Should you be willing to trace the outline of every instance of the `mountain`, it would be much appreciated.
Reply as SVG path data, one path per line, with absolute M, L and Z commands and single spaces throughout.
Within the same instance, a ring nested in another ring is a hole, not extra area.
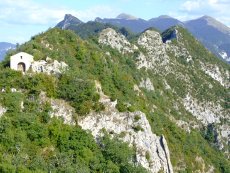
M 56 25 L 55 27 L 58 28 L 62 29 L 71 30 L 73 31 L 82 38 L 84 39 L 98 35 L 102 30 L 108 28 L 108 27 L 112 28 L 128 37 L 134 36 L 133 35 L 133 33 L 129 30 L 126 28 L 122 27 L 118 27 L 108 23 L 103 23 L 98 21 L 100 20 L 99 18 L 95 21 L 90 21 L 85 23 L 81 22 L 80 21 L 80 24 L 78 20 L 69 20 L 69 18 L 65 16 L 64 20 Z M 131 18 L 133 19 L 134 17 L 126 15 L 127 14 L 122 14 L 117 17 L 122 18 Z M 73 18 L 72 15 L 71 18 Z M 65 24 L 68 23 L 68 25 Z
M 107 23 L 120 27 L 125 27 L 131 30 L 131 31 L 136 33 L 141 32 L 150 27 L 147 21 L 143 20 L 144 19 L 137 18 L 128 14 L 125 14 L 123 13 L 114 18 L 115 19 L 111 18 L 112 19 L 106 18 L 105 19 L 97 18 L 94 20 L 97 22 L 103 23 Z
M 153 29 L 148 29 L 129 40 L 114 28 L 107 28 L 103 29 L 93 36 L 83 39 L 73 31 L 54 28 L 36 36 L 10 53 L 0 65 L 0 168 L 1 172 L 113 172 L 154 173 L 163 172 L 167 173 L 178 172 L 213 172 L 217 173 L 230 172 L 229 153 L 228 148 L 230 123 L 229 116 L 229 87 L 230 67 L 208 51 L 184 28 L 177 26 L 169 29 L 161 33 Z M 10 56 L 22 51 L 33 55 L 38 68 L 33 73 L 33 69 L 29 70 L 24 74 L 7 68 Z M 67 65 L 66 70 L 60 70 L 57 76 L 54 72 L 59 64 Z
M 13 49 L 17 46 L 15 44 L 4 42 L 0 42 L 0 61 L 2 61 L 3 60 L 5 56 L 7 51 L 11 49 Z
M 142 32 L 148 28 L 153 27 L 157 29 L 162 32 L 171 27 L 178 25 L 184 27 L 190 31 L 205 47 L 213 53 L 220 58 L 226 60 L 224 61 L 230 62 L 229 46 L 230 34 L 230 29 L 226 26 L 213 18 L 208 16 L 204 16 L 200 18 L 194 20 L 182 22 L 169 16 L 165 15 L 160 16 L 156 18 L 153 18 L 147 21 L 139 18 L 128 17 L 132 15 L 122 15 L 125 17 L 118 17 L 114 19 L 103 19 L 97 18 L 96 21 L 104 23 L 109 23 L 121 27 L 126 27 L 132 31 L 136 33 Z
M 200 41 L 212 52 L 219 57 L 220 57 L 229 62 L 230 58 L 229 50 L 230 48 L 230 28 L 229 28 L 223 24 L 211 17 L 207 16 L 203 16 L 203 17 L 193 20 L 185 22 L 185 25 L 194 36 Z
M 178 25 L 183 26 L 184 24 L 180 21 L 169 16 L 165 15 L 160 16 L 156 18 L 153 18 L 149 20 L 148 21 L 140 18 L 135 17 L 131 15 L 122 13 L 115 18 L 109 18 L 111 19 L 104 18 L 106 19 L 96 18 L 95 21 L 103 23 L 108 23 L 121 27 L 125 27 L 129 29 L 133 32 L 138 33 L 142 32 L 148 28 L 153 27 L 163 32 L 164 31 L 172 26 Z
M 117 19 L 130 20 L 138 20 L 138 18 L 135 18 L 137 17 L 124 13 L 119 14 L 116 18 Z
M 149 20 L 148 21 L 149 25 L 152 27 L 156 28 L 161 31 L 164 31 L 169 28 L 173 26 L 179 25 L 180 26 L 184 26 L 183 22 L 180 21 L 171 17 L 166 15 L 163 15 L 156 18 L 153 18 Z
M 60 22 L 55 26 L 60 28 L 62 29 L 66 29 L 70 26 L 74 25 L 75 26 L 82 24 L 83 22 L 79 20 L 79 19 L 75 17 L 70 14 L 66 14 L 63 21 Z

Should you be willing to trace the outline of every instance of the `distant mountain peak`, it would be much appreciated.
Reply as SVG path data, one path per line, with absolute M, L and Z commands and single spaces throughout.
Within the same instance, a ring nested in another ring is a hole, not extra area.
M 134 16 L 124 13 L 119 14 L 116 18 L 116 19 L 120 19 L 131 20 L 137 20 L 138 18 Z
M 149 19 L 148 21 L 152 22 L 150 21 L 156 21 L 169 20 L 173 20 L 178 22 L 179 23 L 183 23 L 177 19 L 174 18 L 168 15 L 160 15 L 160 16 L 153 18 Z
M 65 14 L 64 20 L 63 20 L 56 25 L 56 27 L 63 29 L 65 29 L 70 25 L 78 25 L 82 23 L 84 23 L 76 17 L 70 14 Z
M 199 19 L 211 20 L 215 20 L 213 17 L 206 15 L 203 16 Z
M 222 23 L 218 21 L 214 18 L 210 16 L 205 15 L 201 17 L 196 20 L 203 20 L 207 21 L 207 24 L 215 28 L 224 33 L 230 34 L 230 28 L 225 25 Z
M 67 20 L 73 18 L 77 18 L 73 16 L 74 15 L 69 14 L 65 14 L 64 20 Z
M 173 18 L 171 16 L 165 15 L 161 15 L 157 18 Z

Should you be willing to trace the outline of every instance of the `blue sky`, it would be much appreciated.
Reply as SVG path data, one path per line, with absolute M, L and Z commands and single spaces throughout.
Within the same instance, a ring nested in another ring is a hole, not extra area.
M 158 17 L 160 15 L 169 15 L 183 21 L 200 17 L 204 15 L 212 16 L 221 22 L 230 27 L 230 0 L 16 0 L 0 0 L 0 42 L 3 41 L 14 43 L 22 43 L 29 40 L 32 36 L 47 30 L 48 28 L 53 27 L 60 21 L 62 20 L 65 14 L 71 14 L 77 17 L 84 22 L 95 19 L 96 17 L 107 18 L 114 18 L 119 14 L 124 12 L 140 18 L 146 19 L 147 20 L 154 17 Z

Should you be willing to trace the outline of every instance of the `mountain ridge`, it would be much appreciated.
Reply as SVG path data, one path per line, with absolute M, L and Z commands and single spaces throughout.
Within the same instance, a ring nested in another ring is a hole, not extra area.
M 117 19 L 121 19 L 132 20 L 136 20 L 139 18 L 135 18 L 137 17 L 124 13 L 119 14 L 116 18 Z
M 15 50 L 9 53 L 0 65 L 0 156 L 0 170 L 7 172 L 87 172 L 109 172 L 156 173 L 163 172 L 167 173 L 180 172 L 210 172 L 221 173 L 230 172 L 228 143 L 230 128 L 229 106 L 230 68 L 228 64 L 218 59 L 212 54 L 189 32 L 181 26 L 175 26 L 161 32 L 151 28 L 129 38 L 129 32 L 124 28 L 114 27 L 113 25 L 95 22 L 80 23 L 76 20 L 76 24 L 70 22 L 68 27 L 64 29 L 56 27 L 35 36 L 29 41 L 21 45 Z M 26 52 L 34 56 L 35 60 L 44 64 L 48 61 L 53 63 L 64 62 L 68 68 L 60 74 L 47 73 L 40 67 L 38 73 L 29 70 L 24 73 L 8 68 L 10 63 L 10 56 L 19 52 Z
M 137 20 L 129 21 L 130 22 L 124 21 L 121 20 L 123 19 L 112 19 L 114 18 L 108 19 L 102 19 L 96 21 L 99 21 L 97 22 L 108 23 L 122 27 L 126 27 L 132 31 L 136 33 L 138 32 L 138 33 L 143 31 L 147 29 L 147 28 L 154 27 L 162 32 L 172 26 L 179 25 L 184 27 L 190 31 L 196 38 L 204 44 L 207 49 L 208 49 L 218 57 L 229 63 L 230 63 L 229 58 L 230 60 L 229 48 L 224 48 L 227 46 L 222 46 L 222 44 L 226 44 L 225 45 L 230 43 L 230 31 L 229 27 L 226 26 L 215 19 L 211 17 L 206 15 L 196 19 L 188 21 L 183 22 L 169 16 L 165 15 L 162 16 L 164 17 L 161 16 L 147 20 L 142 19 L 138 18 Z M 212 40 L 206 35 L 212 35 L 212 37 L 216 35 L 216 40 Z M 201 21 L 205 21 L 206 23 L 201 26 L 199 23 L 201 23 Z M 211 29 L 210 33 L 207 33 L 207 28 Z M 194 21 L 196 24 L 193 25 Z

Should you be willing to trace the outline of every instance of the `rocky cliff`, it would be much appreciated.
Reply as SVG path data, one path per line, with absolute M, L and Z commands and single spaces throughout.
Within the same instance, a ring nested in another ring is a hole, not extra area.
M 82 128 L 86 130 L 90 130 L 96 140 L 100 135 L 103 135 L 103 130 L 105 130 L 110 134 L 114 135 L 118 135 L 124 142 L 128 142 L 130 146 L 135 146 L 136 154 L 136 161 L 151 172 L 156 173 L 162 171 L 168 173 L 172 173 L 173 171 L 172 165 L 171 163 L 169 150 L 164 136 L 158 136 L 152 133 L 151 127 L 144 113 L 140 111 L 120 113 L 115 107 L 117 101 L 111 102 L 109 97 L 106 96 L 102 91 L 100 84 L 96 82 L 97 89 L 100 94 L 100 102 L 105 105 L 105 111 L 98 113 L 92 113 L 86 117 L 79 120 L 79 124 Z
M 165 40 L 165 44 L 162 40 L 164 40 L 158 32 L 153 30 L 148 30 L 142 33 L 135 44 L 128 43 L 128 40 L 111 29 L 107 37 L 115 38 L 120 41 L 116 45 L 116 42 L 100 41 L 102 39 L 102 35 L 99 36 L 99 43 L 108 45 L 120 51 L 119 44 L 124 50 L 128 50 L 131 52 L 138 51 L 138 55 L 136 58 L 136 63 L 137 69 L 150 69 L 154 73 L 161 75 L 161 80 L 163 80 L 165 87 L 173 92 L 179 94 L 168 83 L 167 75 L 173 74 L 176 80 L 180 80 L 186 89 L 185 95 L 180 98 L 179 104 L 183 105 L 185 110 L 192 115 L 198 120 L 196 123 L 201 125 L 215 124 L 215 130 L 217 130 L 218 134 L 216 138 L 219 148 L 222 149 L 228 145 L 229 139 L 226 135 L 221 135 L 222 131 L 228 131 L 229 127 L 229 120 L 228 111 L 221 106 L 221 101 L 212 102 L 207 98 L 201 102 L 196 97 L 191 95 L 192 91 L 194 88 L 194 84 L 188 70 L 182 68 L 191 68 L 197 66 L 197 71 L 201 71 L 202 75 L 208 75 L 218 83 L 224 87 L 229 89 L 229 68 L 224 68 L 215 64 L 208 64 L 208 62 L 201 59 L 197 59 L 188 49 L 186 44 L 190 44 L 185 39 L 183 33 L 179 27 L 176 27 L 167 37 L 169 38 Z M 149 78 L 141 82 L 139 86 L 146 88 L 148 91 L 155 90 Z M 178 63 L 179 59 L 189 66 L 184 67 Z M 205 83 L 207 83 L 210 89 L 213 87 L 211 83 L 205 79 L 203 79 Z M 225 118 L 224 129 L 223 128 L 223 121 L 220 120 Z M 226 147 L 224 151 L 228 153 L 228 149 Z M 202 78 L 201 74 L 198 78 Z M 222 104 L 226 101 L 222 100 Z M 132 49 L 133 46 L 136 49 Z

